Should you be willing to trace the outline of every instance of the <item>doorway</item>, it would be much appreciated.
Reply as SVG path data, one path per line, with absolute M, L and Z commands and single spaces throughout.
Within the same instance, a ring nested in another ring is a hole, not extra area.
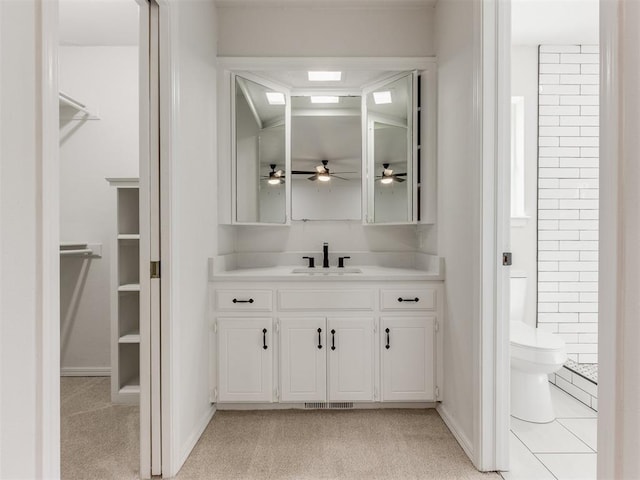
M 539 337 L 550 334 L 549 341 L 562 340 L 562 359 L 548 376 L 552 413 L 545 416 L 534 408 L 527 414 L 514 410 L 514 391 L 511 399 L 510 471 L 502 473 L 505 478 L 581 478 L 596 478 L 597 380 L 589 375 L 591 368 L 577 365 L 580 359 L 593 364 L 597 357 L 598 165 L 599 44 L 598 3 L 589 1 L 540 5 L 526 0 L 512 4 L 512 66 L 511 245 L 514 259 L 511 274 L 511 326 L 523 324 Z M 512 335 L 512 363 L 515 348 Z
M 60 172 L 60 252 L 61 472 L 63 478 L 85 478 L 88 469 L 97 475 L 150 478 L 151 473 L 159 473 L 160 457 L 154 458 L 158 468 L 152 469 L 152 451 L 159 452 L 159 421 L 153 422 L 152 386 L 160 381 L 151 379 L 151 317 L 160 299 L 152 291 L 148 272 L 152 243 L 159 243 L 159 234 L 151 229 L 152 218 L 159 218 L 159 201 L 150 201 L 150 178 L 158 179 L 158 153 L 149 146 L 157 143 L 157 128 L 153 128 L 150 91 L 152 81 L 158 82 L 151 70 L 150 40 L 155 32 L 153 8 L 146 0 L 110 0 L 102 2 L 59 0 Z

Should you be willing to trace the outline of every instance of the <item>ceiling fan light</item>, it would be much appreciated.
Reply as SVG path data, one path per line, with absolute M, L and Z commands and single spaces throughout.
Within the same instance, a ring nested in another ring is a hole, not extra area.
M 381 181 L 382 184 L 389 184 L 393 183 L 394 180 L 392 176 L 386 176 L 382 178 Z
M 318 180 L 321 181 L 326 182 L 330 181 L 330 177 L 329 174 L 325 173 L 319 173 L 318 176 Z
M 281 182 L 282 181 L 278 178 L 274 178 L 276 177 L 268 179 L 268 183 L 271 185 L 279 185 Z

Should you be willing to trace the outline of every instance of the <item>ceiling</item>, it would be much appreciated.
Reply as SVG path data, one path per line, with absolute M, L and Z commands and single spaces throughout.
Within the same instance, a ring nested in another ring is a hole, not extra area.
M 59 0 L 59 17 L 60 45 L 74 45 L 78 46 L 101 45 L 114 45 L 121 46 L 138 44 L 138 13 L 139 7 L 135 0 Z
M 599 43 L 598 34 L 599 0 L 512 0 L 512 41 L 516 45 L 563 44 L 572 43 L 595 44 Z M 138 45 L 138 6 L 135 0 L 59 0 L 60 38 L 60 45 Z M 219 6 L 231 7 L 268 6 L 272 7 L 285 6 L 369 7 L 374 6 L 434 6 L 438 0 L 216 0 Z M 298 83 L 289 78 L 287 83 L 294 84 Z
M 599 0 L 512 0 L 512 45 L 537 45 L 544 44 L 548 45 L 571 44 L 599 44 Z

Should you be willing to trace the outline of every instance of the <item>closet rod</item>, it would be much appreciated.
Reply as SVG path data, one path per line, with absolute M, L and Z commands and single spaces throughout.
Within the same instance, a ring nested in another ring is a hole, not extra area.
M 93 254 L 93 250 L 89 248 L 85 249 L 67 250 L 61 250 L 60 253 L 61 256 L 76 256 L 89 255 Z

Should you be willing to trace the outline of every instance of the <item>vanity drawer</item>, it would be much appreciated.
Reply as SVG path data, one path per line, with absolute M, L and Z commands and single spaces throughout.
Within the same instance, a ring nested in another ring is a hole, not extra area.
M 381 290 L 381 310 L 436 310 L 436 289 L 432 288 L 420 288 L 412 289 L 387 289 Z
M 272 311 L 272 301 L 273 295 L 271 290 L 216 290 L 216 309 L 219 311 Z
M 333 310 L 364 310 L 371 311 L 374 307 L 374 290 L 346 290 L 282 290 L 278 291 L 278 304 L 280 310 L 318 310 L 322 311 Z

